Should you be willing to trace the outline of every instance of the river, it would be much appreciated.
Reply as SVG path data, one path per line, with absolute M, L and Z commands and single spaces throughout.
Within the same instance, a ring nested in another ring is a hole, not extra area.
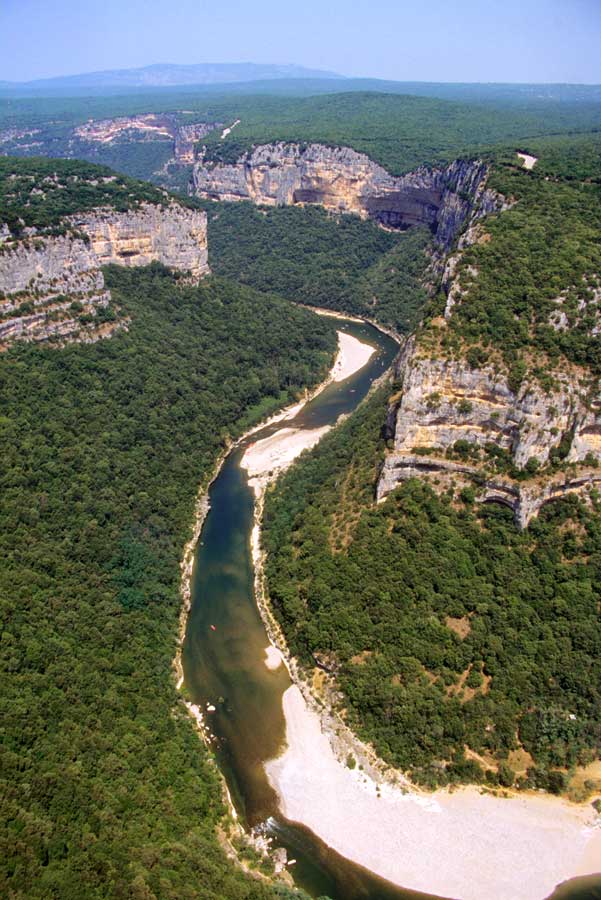
M 265 664 L 265 650 L 269 641 L 255 601 L 253 564 L 250 544 L 255 500 L 245 471 L 239 465 L 248 444 L 270 435 L 283 426 L 275 423 L 261 429 L 231 450 L 209 491 L 210 507 L 197 548 L 192 578 L 192 600 L 182 652 L 185 685 L 191 701 L 205 711 L 205 719 L 213 736 L 212 745 L 240 819 L 247 828 L 260 828 L 273 839 L 273 847 L 283 846 L 295 863 L 290 869 L 297 884 L 314 897 L 326 895 L 334 900 L 417 900 L 427 895 L 399 889 L 335 853 L 307 829 L 285 820 L 279 812 L 276 794 L 268 783 L 263 764 L 278 754 L 286 733 L 281 697 L 292 682 L 284 665 L 272 671 Z M 351 413 L 365 397 L 374 381 L 389 368 L 398 348 L 396 342 L 368 324 L 340 320 L 338 329 L 374 346 L 376 352 L 359 372 L 342 382 L 331 383 L 284 425 L 307 430 L 334 424 L 341 415 Z M 562 900 L 593 900 L 600 897 L 597 880 L 592 888 L 561 894 Z

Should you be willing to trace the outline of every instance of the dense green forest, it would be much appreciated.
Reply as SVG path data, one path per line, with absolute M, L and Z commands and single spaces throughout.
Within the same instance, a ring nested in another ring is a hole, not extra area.
M 426 294 L 421 283 L 429 259 L 426 253 L 430 238 L 428 229 L 413 229 L 401 234 L 386 232 L 373 223 L 351 215 L 332 215 L 317 207 L 288 207 L 259 209 L 251 203 L 208 203 L 203 204 L 209 215 L 210 263 L 213 271 L 262 291 L 274 291 L 294 301 L 368 317 L 405 334 L 415 326 L 426 301 Z
M 20 343 L 0 357 L 2 488 L 2 716 L 3 723 L 0 894 L 16 900 L 102 898 L 265 898 L 284 895 L 240 874 L 217 845 L 216 828 L 225 811 L 216 770 L 177 698 L 171 670 L 181 605 L 179 561 L 191 528 L 196 493 L 228 441 L 306 386 L 319 382 L 331 362 L 336 342 L 332 324 L 282 300 L 214 278 L 197 287 L 182 286 L 175 275 L 155 264 L 147 269 L 108 269 L 107 281 L 116 301 L 131 320 L 129 331 L 91 345 L 70 345 L 59 350 Z
M 65 216 L 103 206 L 109 206 L 122 212 L 144 202 L 164 204 L 173 199 L 160 190 L 146 183 L 134 180 L 103 167 L 78 160 L 4 157 L 0 157 L 0 223 L 6 223 L 14 234 L 19 234 L 24 226 L 34 226 L 40 231 L 60 230 L 61 221 Z
M 567 132 L 588 132 L 601 128 L 601 109 L 594 92 L 551 91 L 548 97 L 534 96 L 523 91 L 513 92 L 506 86 L 495 93 L 482 91 L 477 103 L 456 102 L 462 98 L 475 99 L 467 86 L 456 86 L 456 92 L 432 89 L 432 96 L 411 96 L 412 91 L 427 93 L 427 88 L 415 86 L 405 94 L 367 90 L 309 96 L 277 96 L 283 86 L 271 85 L 248 95 L 248 87 L 214 90 L 166 91 L 126 96 L 20 98 L 0 98 L 0 127 L 38 128 L 38 134 L 24 139 L 24 144 L 36 143 L 36 148 L 19 150 L 19 142 L 10 141 L 7 150 L 12 153 L 42 153 L 54 156 L 79 156 L 109 164 L 130 175 L 149 177 L 163 166 L 168 146 L 161 141 L 121 143 L 105 148 L 73 141 L 72 129 L 86 120 L 154 112 L 176 113 L 180 121 L 229 122 L 242 120 L 224 141 L 216 131 L 201 142 L 208 146 L 210 158 L 232 161 L 255 144 L 278 140 L 308 142 L 315 141 L 337 146 L 349 146 L 368 155 L 396 175 L 422 165 L 439 163 L 509 142 L 524 143 L 539 136 Z M 302 94 L 303 88 L 298 84 L 291 89 Z
M 223 142 L 217 133 L 208 135 L 204 141 L 211 159 L 233 161 L 253 145 L 279 140 L 306 142 L 313 141 L 335 146 L 349 146 L 383 165 L 391 174 L 401 174 L 424 164 L 444 163 L 463 155 L 481 152 L 485 148 L 504 143 L 562 131 L 592 130 L 601 126 L 601 109 L 594 104 L 579 106 L 558 104 L 532 109 L 501 109 L 478 105 L 469 106 L 432 98 L 364 92 L 278 101 L 274 98 L 242 107 L 236 117 L 242 120 Z
M 427 786 L 466 781 L 563 791 L 568 770 L 577 763 L 587 763 L 601 753 L 601 674 L 597 661 L 601 652 L 601 516 L 572 498 L 547 506 L 523 533 L 516 528 L 509 509 L 495 505 L 473 508 L 471 494 L 436 496 L 429 486 L 414 480 L 397 489 L 381 505 L 373 503 L 375 481 L 385 445 L 381 432 L 387 394 L 384 388 L 282 477 L 266 498 L 264 539 L 268 592 L 291 649 L 310 668 L 317 660 L 334 672 L 351 725 L 387 760 Z M 508 755 L 519 748 L 532 757 L 527 771 L 517 780 Z
M 529 140 L 522 149 L 534 155 L 539 159 L 533 171 L 537 176 L 547 176 L 565 181 L 576 181 L 601 183 L 601 134 L 597 132 L 586 135 L 553 135 Z
M 132 178 L 148 180 L 168 187 L 166 180 L 163 175 L 157 176 L 157 172 L 161 172 L 169 160 L 173 158 L 173 143 L 168 140 L 153 140 L 139 141 L 121 140 L 106 145 L 100 144 L 80 143 L 75 155 L 83 159 L 110 167 L 115 170 L 125 173 Z M 188 181 L 191 174 L 188 168 Z M 185 195 L 185 189 L 181 192 Z
M 499 153 L 487 183 L 511 202 L 511 208 L 487 219 L 484 227 L 490 239 L 472 244 L 463 251 L 458 274 L 464 294 L 452 313 L 449 333 L 443 338 L 443 352 L 464 354 L 466 345 L 478 345 L 482 362 L 494 351 L 501 351 L 516 383 L 526 372 L 526 352 L 535 350 L 544 355 L 551 367 L 557 366 L 562 358 L 589 368 L 596 377 L 601 373 L 601 338 L 597 331 L 600 313 L 599 298 L 601 263 L 601 137 L 545 139 L 528 144 L 530 151 L 541 156 L 531 172 L 516 164 L 515 154 Z M 441 313 L 444 298 L 439 296 L 430 312 Z

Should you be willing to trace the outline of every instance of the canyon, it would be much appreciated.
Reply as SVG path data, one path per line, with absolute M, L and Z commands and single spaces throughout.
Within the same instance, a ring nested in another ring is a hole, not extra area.
M 255 147 L 231 165 L 200 159 L 193 169 L 193 192 L 201 198 L 226 201 L 248 200 L 266 206 L 318 204 L 335 213 L 353 213 L 387 228 L 402 230 L 418 225 L 428 226 L 434 237 L 429 277 L 431 293 L 440 284 L 447 298 L 444 318 L 437 319 L 430 329 L 438 333 L 434 352 L 415 336 L 407 341 L 395 369 L 403 390 L 389 410 L 388 433 L 392 446 L 384 462 L 377 489 L 377 499 L 383 499 L 397 484 L 412 477 L 424 478 L 439 490 L 478 483 L 477 502 L 501 502 L 511 507 L 519 527 L 524 527 L 546 502 L 572 492 L 585 496 L 601 478 L 596 468 L 601 454 L 601 403 L 586 371 L 572 365 L 554 373 L 552 390 L 527 377 L 518 389 L 510 386 L 507 372 L 498 363 L 472 368 L 464 358 L 450 359 L 439 340 L 463 295 L 457 274 L 465 247 L 489 239 L 485 231 L 486 217 L 509 209 L 514 201 L 487 187 L 489 168 L 482 160 L 456 160 L 443 168 L 422 168 L 402 176 L 393 176 L 365 155 L 345 147 L 280 142 Z M 531 477 L 518 483 L 515 478 L 486 466 L 486 446 L 495 445 L 519 472 L 527 468 Z M 470 459 L 453 460 L 453 449 L 457 441 L 470 451 Z M 569 467 L 567 471 L 551 471 L 550 463 L 559 456 Z

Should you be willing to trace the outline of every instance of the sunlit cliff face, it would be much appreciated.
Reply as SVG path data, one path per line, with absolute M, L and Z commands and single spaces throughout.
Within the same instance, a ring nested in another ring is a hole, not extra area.
M 479 161 L 455 161 L 443 169 L 422 168 L 402 176 L 393 176 L 366 156 L 348 148 L 332 148 L 317 144 L 305 146 L 279 143 L 258 147 L 232 165 L 199 162 L 194 169 L 193 180 L 194 191 L 200 197 L 230 201 L 246 199 L 264 205 L 318 204 L 331 211 L 352 213 L 372 219 L 387 228 L 404 229 L 417 225 L 430 227 L 442 249 L 449 249 L 458 234 L 477 209 L 485 213 L 497 207 L 497 197 L 485 187 L 487 167 Z
M 91 340 L 108 336 L 125 324 L 122 319 L 110 320 L 100 312 L 110 304 L 110 292 L 106 290 L 101 267 L 108 264 L 143 266 L 156 261 L 190 275 L 195 281 L 208 272 L 206 213 L 172 204 L 164 207 L 146 203 L 126 212 L 118 212 L 107 207 L 68 217 L 64 223 L 68 232 L 60 236 L 28 235 L 25 240 L 14 240 L 4 231 L 0 268 L 0 316 L 0 348 L 5 348 L 14 339 L 41 340 L 52 338 L 64 340 Z

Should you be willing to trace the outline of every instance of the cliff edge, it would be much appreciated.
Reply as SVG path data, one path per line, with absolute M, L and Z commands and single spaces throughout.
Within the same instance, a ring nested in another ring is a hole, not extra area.
M 273 206 L 313 203 L 335 212 L 356 214 L 371 219 L 386 228 L 402 230 L 417 225 L 426 225 L 434 233 L 437 245 L 444 251 L 448 251 L 469 220 L 500 208 L 501 200 L 486 187 L 488 166 L 480 160 L 456 160 L 444 168 L 421 168 L 402 176 L 393 176 L 367 156 L 345 147 L 332 147 L 316 144 L 280 143 L 257 146 L 233 164 L 213 163 L 205 159 L 196 164 L 193 171 L 192 191 L 200 198 L 228 201 L 250 200 L 258 204 Z
M 196 281 L 209 272 L 206 215 L 157 193 L 157 203 L 131 201 L 131 208 L 123 210 L 105 204 L 56 217 L 45 227 L 26 225 L 24 219 L 15 219 L 14 204 L 8 207 L 13 228 L 0 223 L 0 348 L 4 349 L 14 340 L 78 340 L 89 341 L 108 336 L 128 324 L 111 305 L 110 291 L 106 290 L 102 269 L 104 265 L 144 266 L 156 261 L 187 274 Z M 98 185 L 77 176 L 63 175 L 63 190 L 71 189 L 73 176 L 76 186 L 90 205 L 89 193 Z M 29 196 L 39 197 L 49 176 L 37 181 L 27 174 Z M 48 195 L 50 204 L 58 182 L 52 180 Z M 20 196 L 24 212 L 28 202 Z M 56 161 L 64 170 L 65 162 Z

